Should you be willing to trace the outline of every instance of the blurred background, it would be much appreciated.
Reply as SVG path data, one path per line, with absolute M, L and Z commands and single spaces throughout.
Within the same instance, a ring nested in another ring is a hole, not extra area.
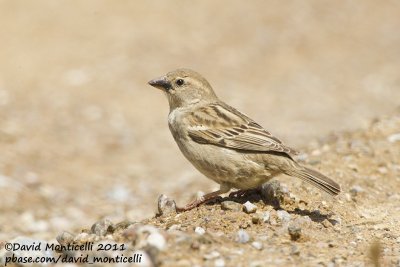
M 148 80 L 180 67 L 192 68 L 206 77 L 223 100 L 247 114 L 291 146 L 304 149 L 317 140 L 335 132 L 363 127 L 372 119 L 392 112 L 399 107 L 400 91 L 400 1 L 394 1 L 235 1 L 60 1 L 41 1 L 2 0 L 0 7 L 0 240 L 22 235 L 51 239 L 63 230 L 74 231 L 90 226 L 95 220 L 106 217 L 116 222 L 126 219 L 138 220 L 154 215 L 158 194 L 167 194 L 183 205 L 199 190 L 208 192 L 217 186 L 206 179 L 184 159 L 169 132 L 167 124 L 168 104 L 163 93 L 147 85 Z

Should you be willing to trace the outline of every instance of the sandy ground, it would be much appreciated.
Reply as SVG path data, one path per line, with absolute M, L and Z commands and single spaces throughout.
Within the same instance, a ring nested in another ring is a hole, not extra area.
M 395 264 L 399 257 L 398 229 L 395 223 L 399 201 L 399 142 L 388 142 L 388 137 L 400 131 L 397 115 L 390 115 L 379 131 L 369 125 L 374 118 L 385 118 L 399 109 L 400 81 L 398 71 L 400 67 L 400 3 L 396 1 L 369 1 L 340 3 L 315 1 L 306 2 L 254 1 L 247 3 L 240 1 L 112 1 L 31 1 L 0 1 L 0 176 L 0 240 L 10 240 L 22 236 L 51 241 L 64 230 L 76 233 L 104 217 L 114 221 L 139 221 L 154 217 L 158 195 L 165 194 L 184 205 L 199 191 L 209 192 L 217 186 L 204 178 L 181 155 L 169 132 L 166 122 L 168 107 L 164 96 L 146 84 L 148 80 L 178 67 L 193 68 L 205 76 L 222 99 L 250 116 L 288 144 L 311 155 L 305 160 L 336 178 L 343 186 L 343 193 L 336 202 L 306 186 L 285 177 L 280 178 L 291 192 L 307 203 L 306 210 L 320 209 L 323 214 L 333 213 L 341 218 L 343 224 L 326 228 L 313 218 L 303 241 L 297 244 L 300 254 L 290 252 L 291 241 L 281 241 L 282 234 L 274 241 L 262 241 L 265 249 L 251 253 L 249 244 L 240 246 L 229 236 L 227 250 L 243 249 L 240 264 L 244 266 L 268 254 L 272 265 L 295 264 L 296 260 L 305 260 L 304 265 L 330 264 L 363 266 L 368 264 L 367 249 L 376 237 L 384 250 L 385 265 Z M 180 218 L 193 218 L 182 231 L 191 232 L 201 216 L 213 216 L 220 210 L 219 205 L 202 207 Z M 188 262 L 213 266 L 214 261 L 203 260 L 203 256 L 226 242 L 214 237 L 217 242 L 205 250 L 199 249 Z M 181 258 L 172 244 L 161 261 L 172 266 Z M 250 224 L 250 237 L 256 232 L 271 235 L 270 229 L 263 224 L 257 225 Z M 367 146 L 368 154 L 351 146 L 352 137 Z M 339 136 L 351 147 L 337 150 L 334 136 Z M 361 242 L 352 230 L 360 223 L 367 226 L 361 227 Z M 275 210 L 256 201 L 259 211 Z M 358 186 L 364 191 L 354 196 L 349 192 Z M 162 221 L 150 220 L 151 224 L 166 228 Z M 224 259 L 227 266 L 235 266 L 236 260 Z M 212 226 L 202 225 L 219 233 L 221 226 Z M 307 215 L 294 212 L 292 220 Z M 305 256 L 318 249 L 313 260 Z M 292 213 L 297 206 L 289 206 L 284 209 Z M 249 215 L 240 213 L 244 221 L 249 220 Z M 220 258 L 230 254 L 220 250 Z M 333 254 L 343 260 L 332 261 Z M 233 222 L 231 227 L 235 229 L 241 226 Z M 320 249 L 319 242 L 329 245 Z

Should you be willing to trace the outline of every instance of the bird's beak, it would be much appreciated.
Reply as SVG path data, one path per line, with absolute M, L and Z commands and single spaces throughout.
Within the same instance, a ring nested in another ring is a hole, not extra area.
M 155 78 L 148 82 L 148 84 L 159 89 L 163 89 L 167 91 L 170 89 L 171 89 L 171 83 L 167 80 L 165 76 L 157 78 Z

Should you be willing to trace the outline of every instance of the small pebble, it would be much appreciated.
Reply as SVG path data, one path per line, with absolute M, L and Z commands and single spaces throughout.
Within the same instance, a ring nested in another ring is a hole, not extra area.
M 342 220 L 338 215 L 334 215 L 330 217 L 330 222 L 334 225 L 341 225 L 342 221 Z
M 277 220 L 278 222 L 277 211 L 274 209 L 270 211 L 269 224 L 272 225 L 276 225 L 278 224 Z
M 224 260 L 220 258 L 221 259 L 216 259 L 214 263 L 214 266 L 217 267 L 223 267 L 225 266 L 225 262 Z
M 74 237 L 74 242 L 76 243 L 80 243 L 91 242 L 98 241 L 96 240 L 100 237 L 95 234 L 90 234 L 82 232 Z
M 252 223 L 255 224 L 261 224 L 259 223 L 263 222 L 263 215 L 259 213 L 255 213 L 257 214 L 253 214 L 252 219 Z
M 263 248 L 263 244 L 261 242 L 255 241 L 251 243 L 251 244 L 254 248 L 258 250 L 262 250 Z
M 242 209 L 242 205 L 239 203 L 232 201 L 224 201 L 221 203 L 221 207 L 224 211 L 225 210 L 240 211 Z
M 199 235 L 204 235 L 205 233 L 206 232 L 204 228 L 200 227 L 196 227 L 195 229 L 195 233 Z
M 92 233 L 98 236 L 105 236 L 110 233 L 112 233 L 114 227 L 113 223 L 109 220 L 108 219 L 104 219 L 99 221 L 92 225 L 91 230 Z
M 296 256 L 300 255 L 300 248 L 299 250 L 298 246 L 294 245 L 292 247 L 291 245 L 291 250 L 290 254 L 293 255 L 298 255 Z
M 236 240 L 238 243 L 242 243 L 243 244 L 249 242 L 250 238 L 249 234 L 245 231 L 246 230 L 241 229 L 237 232 L 236 236 Z
M 296 218 L 293 222 L 294 225 L 304 226 L 309 225 L 312 221 L 310 217 L 308 216 L 304 216 Z
M 395 133 L 397 134 L 393 134 L 388 137 L 387 140 L 392 143 L 399 141 L 400 141 L 400 133 Z
M 159 250 L 164 250 L 164 249 L 166 246 L 166 241 L 163 235 L 157 232 L 154 232 L 150 234 L 147 239 L 147 243 L 151 246 L 152 246 L 158 249 Z
M 313 156 L 320 156 L 322 152 L 320 151 L 322 150 L 316 149 L 312 151 L 311 154 Z
M 120 202 L 129 202 L 129 198 L 131 197 L 132 193 L 130 192 L 126 186 L 118 184 L 119 185 L 115 185 L 111 188 L 109 190 L 106 195 L 110 200 Z
M 288 227 L 288 231 L 291 238 L 291 240 L 296 241 L 301 237 L 301 227 L 300 227 L 296 225 L 292 225 Z
M 63 245 L 67 245 L 73 242 L 74 241 L 74 237 L 73 234 L 72 234 L 68 232 L 65 231 L 63 232 L 56 237 L 56 241 L 57 240 L 59 244 Z
M 326 219 L 322 221 L 322 225 L 326 228 L 328 228 L 332 227 L 332 224 Z
M 267 211 L 263 213 L 262 219 L 264 223 L 268 223 L 270 220 L 270 213 L 271 212 Z
M 206 260 L 212 260 L 217 258 L 220 257 L 220 253 L 217 251 L 213 251 L 207 254 L 204 254 L 203 258 Z
M 387 174 L 388 173 L 388 169 L 385 167 L 379 167 L 378 170 L 379 173 L 383 174 Z
M 158 199 L 158 214 L 161 215 L 165 215 L 173 213 L 176 213 L 176 204 L 174 200 L 167 197 L 166 195 L 162 194 Z
M 247 202 L 243 204 L 243 209 L 246 213 L 250 214 L 251 213 L 255 213 L 257 209 L 257 206 L 248 201 Z
M 350 190 L 350 192 L 351 196 L 355 197 L 356 196 L 360 193 L 364 191 L 364 190 L 361 186 L 357 185 L 354 185 Z
M 291 216 L 287 211 L 283 210 L 278 210 L 277 212 L 277 216 L 280 220 L 282 223 L 286 223 L 290 221 L 291 220 Z
M 171 225 L 169 228 L 168 226 L 168 230 L 172 231 L 179 230 L 181 229 L 182 225 L 180 224 L 175 224 Z

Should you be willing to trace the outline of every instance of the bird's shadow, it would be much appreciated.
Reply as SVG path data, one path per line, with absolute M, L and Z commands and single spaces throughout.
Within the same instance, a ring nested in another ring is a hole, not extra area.
M 245 194 L 241 196 L 229 196 L 223 197 L 221 196 L 217 198 L 206 203 L 206 205 L 220 204 L 225 201 L 231 201 L 242 204 L 246 203 L 248 201 L 253 203 L 262 201 L 265 205 L 269 205 L 273 207 L 276 211 L 279 210 L 284 210 L 291 214 L 296 214 L 302 216 L 302 217 L 307 216 L 314 222 L 321 223 L 325 220 L 327 220 L 333 224 L 337 222 L 330 218 L 333 214 L 322 214 L 317 210 L 312 211 L 305 209 L 303 210 L 299 208 L 295 208 L 294 210 L 287 210 L 281 206 L 278 198 L 271 198 L 267 199 L 263 197 L 261 193 L 256 191 L 252 191 L 251 193 Z

